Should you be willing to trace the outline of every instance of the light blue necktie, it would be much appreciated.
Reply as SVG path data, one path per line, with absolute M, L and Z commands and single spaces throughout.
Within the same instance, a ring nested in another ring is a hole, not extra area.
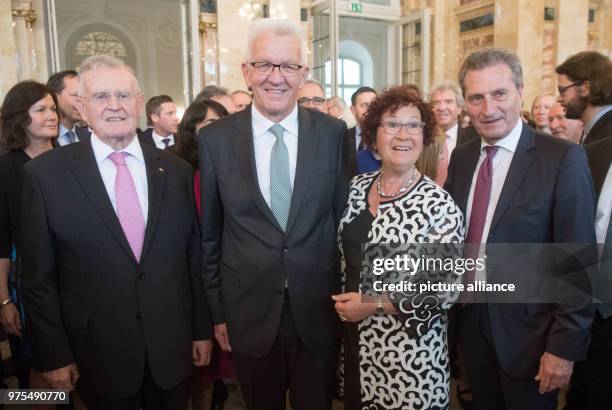
M 284 231 L 286 230 L 290 207 L 292 193 L 290 181 L 289 160 L 289 156 L 288 149 L 284 142 L 283 137 L 284 128 L 280 124 L 276 124 L 270 127 L 269 131 L 276 136 L 276 140 L 272 148 L 270 160 L 270 198 L 271 210 L 275 218 Z
M 76 142 L 76 137 L 73 131 L 72 130 L 68 130 L 65 134 L 68 144 L 72 144 L 72 143 Z

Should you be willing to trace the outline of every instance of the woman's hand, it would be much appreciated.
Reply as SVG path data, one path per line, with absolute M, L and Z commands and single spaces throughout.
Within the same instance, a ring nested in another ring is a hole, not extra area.
M 18 309 L 13 303 L 9 303 L 0 307 L 0 319 L 4 328 L 6 332 L 17 336 L 22 337 L 22 326 Z
M 335 302 L 335 309 L 342 321 L 353 322 L 358 322 L 376 313 L 376 303 L 366 303 L 362 302 L 362 295 L 355 292 L 350 292 L 337 295 L 332 295 L 332 298 Z

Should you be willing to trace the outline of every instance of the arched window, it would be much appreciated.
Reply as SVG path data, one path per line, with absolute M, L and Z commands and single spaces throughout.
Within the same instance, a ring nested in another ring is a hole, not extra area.
M 105 54 L 117 57 L 126 57 L 127 55 L 125 47 L 118 38 L 109 33 L 101 32 L 90 32 L 83 37 L 77 44 L 74 52 L 75 56 L 84 57 L 97 54 Z
M 338 58 L 338 95 L 350 106 L 351 104 L 350 97 L 363 83 L 362 64 L 355 60 L 343 57 Z M 331 89 L 331 61 L 325 61 L 325 78 L 329 80 L 325 85 L 325 93 L 327 97 L 332 97 L 333 93 Z

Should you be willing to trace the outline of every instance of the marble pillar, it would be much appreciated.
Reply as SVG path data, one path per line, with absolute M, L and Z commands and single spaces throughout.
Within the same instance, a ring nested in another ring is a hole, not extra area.
M 523 101 L 525 110 L 529 110 L 534 99 L 542 91 L 541 84 L 543 59 L 542 54 L 544 19 L 544 0 L 495 0 L 494 42 L 495 46 L 507 48 L 514 51 L 518 56 L 522 63 L 524 82 Z
M 557 65 L 560 64 L 570 56 L 578 52 L 585 50 L 587 46 L 588 30 L 588 20 L 589 0 L 574 0 L 570 1 L 562 0 L 557 1 L 556 16 L 556 42 L 557 48 L 556 57 Z
M 245 4 L 250 4 L 250 2 L 243 0 L 224 0 L 217 3 L 218 42 L 219 52 L 219 84 L 231 90 L 246 88 L 241 72 L 240 67 L 245 58 L 249 22 L 250 24 L 249 16 L 240 11 Z
M 270 14 L 270 18 L 276 18 L 287 19 L 298 24 L 300 23 L 300 0 L 270 0 L 269 2 Z
M 11 0 L 0 0 L 0 102 L 3 101 L 6 94 L 11 87 L 18 81 L 17 72 L 17 55 L 15 42 L 13 33 Z

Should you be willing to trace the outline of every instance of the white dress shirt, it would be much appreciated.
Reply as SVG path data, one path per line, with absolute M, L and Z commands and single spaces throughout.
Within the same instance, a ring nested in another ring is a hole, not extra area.
M 74 142 L 78 142 L 80 140 L 79 139 L 74 126 L 70 130 L 65 127 L 64 125 L 60 124 L 59 136 L 58 137 L 57 141 L 60 146 L 64 146 L 70 144 L 71 142 L 66 134 L 68 131 L 72 131 L 72 132 L 74 136 Z
M 610 220 L 612 209 L 612 164 L 608 169 L 608 171 L 598 199 L 595 222 L 596 237 L 598 243 L 605 243 L 606 236 Z
M 492 181 L 490 197 L 487 210 L 485 223 L 481 239 L 481 243 L 486 243 L 494 213 L 515 151 L 519 141 L 523 125 L 522 120 L 519 118 L 515 126 L 508 135 L 495 143 L 498 148 L 492 162 Z M 473 176 L 468 199 L 466 213 L 466 227 L 469 227 L 470 217 L 474 192 L 479 170 L 487 155 L 485 148 L 488 144 L 481 139 L 481 153 Z
M 274 123 L 258 112 L 254 104 L 251 105 L 252 115 L 252 126 L 255 158 L 258 181 L 261 193 L 269 207 L 271 205 L 270 182 L 270 164 L 271 150 L 277 138 L 269 130 Z M 290 184 L 293 190 L 297 159 L 298 137 L 298 110 L 296 105 L 290 114 L 279 123 L 284 128 L 283 139 L 288 150 L 289 158 Z
M 166 146 L 163 141 L 163 139 L 169 138 L 170 140 L 168 146 L 169 147 L 173 145 L 174 145 L 174 138 L 173 134 L 169 134 L 167 137 L 163 137 L 155 133 L 154 129 L 152 132 L 152 137 L 155 144 L 157 148 L 162 149 L 162 150 L 166 148 Z
M 134 140 L 124 149 L 120 150 L 128 153 L 126 157 L 126 163 L 134 182 L 144 219 L 146 225 L 148 217 L 148 190 L 146 168 L 143 153 L 138 139 L 135 134 Z M 104 143 L 92 132 L 91 137 L 91 143 L 95 158 L 104 184 L 113 208 L 117 212 L 115 192 L 115 182 L 117 171 L 117 167 L 109 157 L 116 150 Z

